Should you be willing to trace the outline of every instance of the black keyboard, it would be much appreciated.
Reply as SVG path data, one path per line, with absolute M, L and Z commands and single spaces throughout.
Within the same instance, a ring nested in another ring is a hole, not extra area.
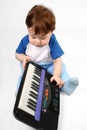
M 29 62 L 26 67 L 21 81 L 18 93 L 15 104 L 13 114 L 14 112 L 15 117 L 21 121 L 35 128 L 42 128 L 45 130 L 57 130 L 58 122 L 59 111 L 60 101 L 60 92 L 58 87 L 55 82 L 50 83 L 50 79 L 52 75 L 48 73 L 45 69 L 38 65 L 32 62 Z

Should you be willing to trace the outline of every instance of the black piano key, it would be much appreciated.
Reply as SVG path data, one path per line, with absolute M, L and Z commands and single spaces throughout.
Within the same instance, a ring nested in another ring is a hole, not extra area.
M 39 89 L 33 85 L 30 87 L 37 92 L 38 92 Z
M 36 102 L 31 99 L 28 99 L 28 103 L 27 101 L 28 105 L 26 106 L 33 110 L 35 111 L 36 109 Z
M 30 94 L 31 94 L 35 95 L 37 98 L 38 94 L 37 94 L 33 91 L 31 89 Z
M 33 72 L 38 75 L 40 78 L 41 75 L 42 74 L 36 71 Z
M 35 82 L 33 80 L 31 84 L 35 86 L 37 88 L 39 88 L 39 84 L 38 84 Z
M 28 100 L 29 105 L 30 104 L 32 104 L 36 109 L 36 102 L 30 98 Z
M 37 99 L 37 95 L 36 95 L 33 93 L 28 94 L 35 99 Z
M 35 109 L 36 108 L 36 104 L 35 104 L 32 102 L 28 101 L 28 103 L 27 101 L 28 105 L 30 105 Z
M 36 107 L 36 102 L 33 100 L 29 98 L 28 101 L 33 103 L 33 105 L 34 103 Z
M 39 83 L 40 83 L 40 78 L 36 77 L 38 76 L 33 75 L 33 79 Z
M 41 70 L 37 68 L 34 70 L 34 73 L 38 75 L 40 78 L 41 72 Z
M 36 70 L 39 72 L 41 72 L 41 68 L 35 67 L 35 71 Z
M 37 109 L 35 108 L 30 104 L 28 104 L 27 107 L 28 107 L 34 111 Z

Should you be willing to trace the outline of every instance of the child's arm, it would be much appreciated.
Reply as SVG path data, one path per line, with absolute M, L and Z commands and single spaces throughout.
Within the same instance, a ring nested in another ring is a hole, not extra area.
M 24 69 L 25 67 L 27 62 L 30 61 L 30 57 L 24 54 L 15 53 L 15 55 L 16 59 L 20 61 L 20 63 L 21 61 Z
M 60 77 L 62 69 L 62 60 L 63 59 L 59 58 L 53 61 L 54 65 L 54 71 L 53 75 L 51 79 L 51 83 L 52 81 L 56 81 L 57 85 L 59 85 L 60 89 L 64 84 L 64 82 Z

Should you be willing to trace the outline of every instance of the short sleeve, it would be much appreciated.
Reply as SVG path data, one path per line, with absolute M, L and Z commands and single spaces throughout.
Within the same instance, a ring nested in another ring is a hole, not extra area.
M 18 46 L 16 50 L 16 53 L 22 54 L 20 53 L 25 54 L 26 49 L 27 45 L 29 42 L 28 35 L 24 36 L 26 37 L 23 37 Z
M 50 48 L 50 52 L 52 59 L 56 59 L 60 57 L 64 54 L 64 52 L 56 39 L 55 35 L 53 33 L 52 36 L 51 36 L 49 44 Z

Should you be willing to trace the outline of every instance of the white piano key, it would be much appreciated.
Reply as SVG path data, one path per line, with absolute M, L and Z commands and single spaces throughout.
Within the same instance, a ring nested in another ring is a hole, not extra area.
M 26 76 L 23 87 L 20 99 L 18 107 L 19 108 L 25 111 L 26 112 L 27 112 L 32 115 L 34 116 L 35 112 L 35 111 L 28 107 L 27 108 L 28 103 L 28 99 L 31 99 L 36 102 L 38 100 L 29 95 L 30 91 L 32 91 L 38 95 L 38 91 L 37 93 L 34 89 L 31 88 L 31 84 L 33 80 L 38 86 L 39 88 L 39 83 L 33 79 L 32 80 L 33 75 L 36 75 L 39 79 L 40 77 L 36 74 L 34 73 L 35 67 L 36 66 L 34 66 L 31 64 L 30 64 L 27 71 Z
M 27 100 L 28 102 L 28 99 L 31 99 L 35 102 L 37 102 L 37 99 L 36 99 L 29 95 Z

